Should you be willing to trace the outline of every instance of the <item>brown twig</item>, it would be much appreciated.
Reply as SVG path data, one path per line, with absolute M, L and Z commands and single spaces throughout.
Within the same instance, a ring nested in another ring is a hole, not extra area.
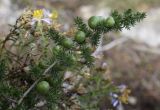
M 102 41 L 103 35 L 100 40 L 100 44 L 96 50 L 93 54 L 94 57 L 98 57 L 98 54 L 99 56 L 102 52 L 107 51 L 117 46 L 118 45 L 119 45 L 129 40 L 128 38 L 124 37 L 122 37 L 111 42 L 110 43 L 103 46 L 102 45 Z
M 108 44 L 102 47 L 103 48 L 99 51 L 107 51 L 115 47 L 116 46 L 121 44 L 127 41 L 128 39 L 129 41 L 129 39 L 125 37 L 121 37 L 123 38 L 120 38 L 116 40 L 115 40 Z
M 9 38 L 12 37 L 14 34 L 15 36 L 16 30 L 20 28 L 26 24 L 26 22 L 18 26 L 17 25 L 21 19 L 22 17 L 21 15 L 16 21 L 15 25 L 12 26 L 14 27 L 10 29 L 10 32 L 2 42 L 1 50 L 0 51 L 0 56 L 2 52 L 5 47 L 6 42 L 11 39 Z

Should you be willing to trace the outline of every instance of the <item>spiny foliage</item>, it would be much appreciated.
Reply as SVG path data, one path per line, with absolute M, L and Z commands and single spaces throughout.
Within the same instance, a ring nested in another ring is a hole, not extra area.
M 92 44 L 97 46 L 99 42 L 99 40 L 101 36 L 101 34 L 106 33 L 110 31 L 121 31 L 123 28 L 130 29 L 130 27 L 134 26 L 137 22 L 139 22 L 145 18 L 146 16 L 147 15 L 143 12 L 134 12 L 133 10 L 129 9 L 127 10 L 123 13 L 121 14 L 116 10 L 112 12 L 111 13 L 110 15 L 114 18 L 115 24 L 114 26 L 110 27 L 105 26 L 105 23 L 104 22 L 105 20 L 100 23 L 99 24 L 96 28 L 92 30 L 88 28 L 87 23 L 86 25 L 80 17 L 77 17 L 75 20 L 76 25 L 78 28 L 78 29 L 83 31 L 88 34 L 86 35 L 89 36 L 91 39 Z
M 123 28 L 130 29 L 131 26 L 133 26 L 138 22 L 139 22 L 146 17 L 146 15 L 143 11 L 143 13 L 138 12 L 134 12 L 130 9 L 126 10 L 123 14 L 119 14 L 118 11 L 113 11 L 111 14 L 112 17 L 113 15 L 113 19 L 114 17 L 116 23 L 115 24 L 114 28 L 116 29 L 114 30 L 118 30 L 121 31 Z
M 0 80 L 4 77 L 6 69 L 8 69 L 6 67 L 6 63 L 5 59 L 0 59 Z
M 76 28 L 76 32 L 70 33 L 69 35 L 56 28 L 54 22 L 48 25 L 44 23 L 42 19 L 34 22 L 35 18 L 33 16 L 33 12 L 35 17 L 40 15 L 43 10 L 28 11 L 23 14 L 19 19 L 17 19 L 16 23 L 12 28 L 10 32 L 6 37 L 4 41 L 0 43 L 1 48 L 0 69 L 0 109 L 5 110 L 35 110 L 41 108 L 47 110 L 55 110 L 70 108 L 74 105 L 74 107 L 80 107 L 76 100 L 78 95 L 84 95 L 78 91 L 79 87 L 84 84 L 88 84 L 89 86 L 93 84 L 99 84 L 97 88 L 93 88 L 90 90 L 88 90 L 88 95 L 92 96 L 97 94 L 98 96 L 96 98 L 101 94 L 115 91 L 111 89 L 115 87 L 113 85 L 97 89 L 101 83 L 101 79 L 96 75 L 95 74 L 91 80 L 88 79 L 84 81 L 85 78 L 82 77 L 81 71 L 86 67 L 90 69 L 94 67 L 94 58 L 92 54 L 97 47 L 103 34 L 112 31 L 120 31 L 124 28 L 129 29 L 144 18 L 145 18 L 145 13 L 135 12 L 129 9 L 120 15 L 117 11 L 113 11 L 110 16 L 112 16 L 115 23 L 113 26 L 106 26 L 106 19 L 102 17 L 98 24 L 93 28 L 84 22 L 82 18 L 78 17 L 74 20 Z M 44 80 L 48 82 L 50 86 L 48 94 L 41 94 L 37 91 L 35 86 L 41 81 L 45 81 Z M 80 43 L 75 40 L 75 35 L 77 31 L 82 31 L 85 35 L 85 41 Z M 66 71 L 71 71 L 75 73 L 74 76 L 77 77 L 73 80 L 69 79 L 64 79 Z M 74 81 L 76 82 L 73 87 L 68 86 L 68 83 L 73 83 Z M 44 105 L 40 107 L 37 105 L 42 101 Z M 11 43 L 7 48 L 5 44 L 11 41 Z M 81 77 L 81 79 L 75 79 Z

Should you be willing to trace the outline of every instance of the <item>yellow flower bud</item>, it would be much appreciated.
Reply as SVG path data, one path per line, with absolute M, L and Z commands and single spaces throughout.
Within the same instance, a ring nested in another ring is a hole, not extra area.
M 123 103 L 128 104 L 128 99 L 129 95 L 131 92 L 131 90 L 129 89 L 125 89 L 122 94 L 123 95 L 119 96 L 119 100 Z
M 58 17 L 58 12 L 56 10 L 52 11 L 52 13 L 50 14 L 50 18 L 53 19 L 57 19 Z

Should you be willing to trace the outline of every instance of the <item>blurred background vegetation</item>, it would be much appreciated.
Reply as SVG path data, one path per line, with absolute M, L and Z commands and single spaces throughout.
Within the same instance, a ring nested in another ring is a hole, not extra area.
M 104 43 L 103 41 L 104 46 L 112 45 L 113 46 L 102 53 L 101 54 L 103 57 L 102 61 L 107 61 L 108 70 L 105 74 L 109 75 L 112 78 L 113 82 L 118 84 L 122 83 L 127 85 L 132 89 L 132 93 L 129 99 L 129 104 L 123 106 L 122 110 L 160 110 L 160 25 L 159 27 L 160 21 L 160 0 L 0 0 L 0 20 L 1 18 L 0 27 L 0 32 L 2 37 L 9 32 L 9 28 L 8 24 L 13 24 L 18 16 L 27 8 L 37 8 L 42 7 L 50 9 L 54 9 L 58 10 L 60 17 L 60 21 L 64 26 L 66 30 L 73 26 L 73 20 L 75 16 L 80 16 L 85 19 L 93 15 L 97 15 L 108 16 L 109 12 L 115 9 L 122 11 L 126 9 L 131 8 L 139 11 L 143 11 L 147 12 L 147 18 L 143 22 L 139 24 L 134 28 L 129 31 L 124 29 L 121 33 L 110 33 L 104 36 Z M 114 42 L 120 39 L 126 39 L 122 42 L 118 43 Z

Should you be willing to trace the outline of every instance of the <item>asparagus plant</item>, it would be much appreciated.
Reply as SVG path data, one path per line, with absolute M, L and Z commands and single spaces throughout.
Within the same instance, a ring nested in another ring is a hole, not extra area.
M 83 105 L 85 105 L 84 101 L 80 100 L 81 97 L 89 95 L 94 97 L 104 94 L 111 98 L 114 107 L 120 102 L 127 102 L 129 90 L 123 88 L 123 93 L 119 86 L 115 86 L 109 80 L 105 86 L 100 87 L 100 83 L 104 83 L 99 76 L 97 80 L 97 74 L 92 74 L 91 70 L 97 71 L 94 69 L 95 63 L 94 64 L 95 59 L 92 54 L 96 49 L 99 43 L 101 35 L 104 33 L 107 33 L 111 31 L 120 31 L 124 28 L 129 29 L 133 26 L 138 22 L 145 18 L 145 13 L 141 12 L 135 12 L 131 9 L 127 10 L 123 13 L 119 13 L 116 11 L 111 12 L 110 16 L 106 18 L 101 16 L 92 16 L 88 21 L 88 23 L 84 22 L 82 18 L 78 17 L 74 19 L 75 26 L 72 31 L 64 32 L 61 29 L 61 24 L 57 20 L 58 14 L 55 10 L 51 13 L 44 9 L 40 9 L 36 10 L 28 10 L 23 13 L 16 21 L 15 25 L 11 26 L 10 32 L 0 44 L 1 48 L 0 53 L 0 109 L 3 110 L 57 110 L 62 110 L 66 109 L 70 110 L 85 109 Z M 68 83 L 72 83 L 74 82 L 74 86 L 70 87 Z M 93 87 L 99 83 L 99 88 L 95 88 Z M 91 71 L 84 72 L 86 68 Z M 121 95 L 117 96 L 116 94 L 120 93 L 121 91 Z M 93 108 L 89 107 L 87 108 L 93 110 L 94 106 Z M 92 86 L 92 89 L 89 87 Z M 85 88 L 83 92 L 83 88 Z

